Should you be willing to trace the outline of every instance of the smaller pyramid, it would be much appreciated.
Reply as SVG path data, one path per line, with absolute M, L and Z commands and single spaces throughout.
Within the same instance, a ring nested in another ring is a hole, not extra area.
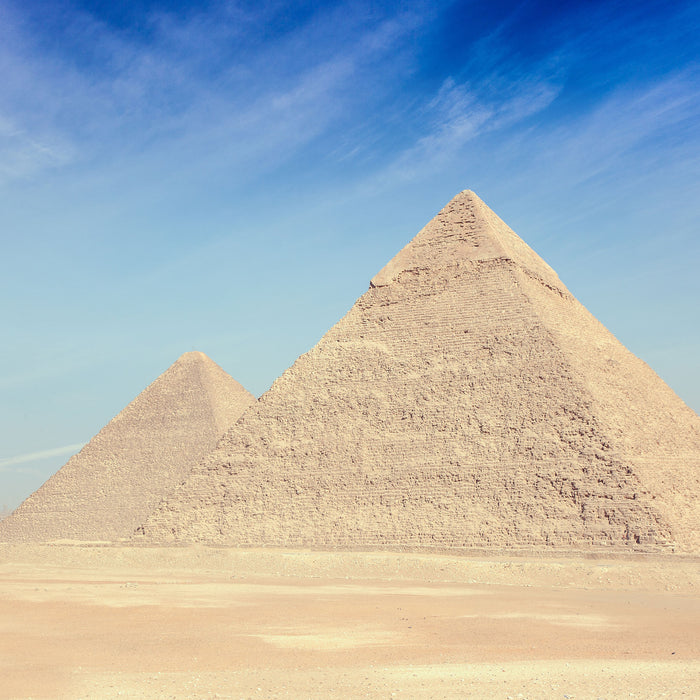
M 0 541 L 47 541 L 60 539 L 110 541 L 129 536 L 157 505 L 168 491 L 186 477 L 190 469 L 215 447 L 218 440 L 248 407 L 255 402 L 255 397 L 202 352 L 189 352 L 183 355 L 113 419 L 77 454 L 0 524 Z

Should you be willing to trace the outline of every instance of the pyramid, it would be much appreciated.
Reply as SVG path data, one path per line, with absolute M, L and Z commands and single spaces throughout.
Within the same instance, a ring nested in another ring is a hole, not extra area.
M 202 352 L 190 352 L 183 355 L 113 419 L 76 455 L 0 524 L 0 541 L 43 541 L 61 539 L 84 540 L 113 540 L 128 536 L 158 504 L 168 490 L 184 479 L 190 468 L 215 447 L 217 441 L 255 399 L 252 395 Z
M 469 550 L 483 548 L 545 548 L 668 551 L 699 551 L 700 420 L 645 363 L 626 350 L 568 291 L 555 272 L 471 191 L 460 193 L 374 277 L 368 290 L 311 351 L 300 357 L 242 417 L 217 446 L 163 502 L 138 531 L 138 536 L 155 541 L 201 541 L 248 546 Z

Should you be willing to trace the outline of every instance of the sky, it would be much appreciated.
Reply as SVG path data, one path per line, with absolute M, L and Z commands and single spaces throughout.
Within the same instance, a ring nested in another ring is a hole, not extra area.
M 185 351 L 202 350 L 257 396 L 322 336 L 367 289 L 370 278 L 458 192 L 471 188 L 553 267 L 574 295 L 635 354 L 643 359 L 697 412 L 700 402 L 700 2 L 491 0 L 440 2 L 202 2 L 39 0 L 0 0 L 0 507 L 14 508 Z

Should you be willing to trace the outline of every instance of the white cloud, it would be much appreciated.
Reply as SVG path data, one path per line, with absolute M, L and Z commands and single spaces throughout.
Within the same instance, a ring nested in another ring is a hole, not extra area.
M 27 463 L 55 457 L 68 454 L 73 454 L 79 451 L 86 443 L 75 444 L 38 451 L 12 457 L 0 459 L 0 471 L 6 472 L 9 471 L 22 471 L 8 468 L 20 464 Z
M 262 16 L 228 15 L 222 8 L 181 17 L 161 13 L 148 17 L 148 41 L 114 31 L 85 13 L 77 16 L 66 30 L 77 56 L 86 58 L 86 67 L 67 54 L 45 52 L 18 19 L 10 17 L 0 35 L 0 67 L 7 78 L 0 88 L 0 112 L 11 127 L 0 131 L 0 180 L 27 177 L 69 162 L 104 163 L 103 173 L 129 172 L 129 182 L 144 168 L 149 181 L 155 181 L 154 170 L 178 179 L 224 167 L 234 180 L 240 171 L 246 179 L 283 161 L 325 131 L 351 108 L 383 92 L 378 86 L 400 68 L 402 40 L 425 18 L 406 13 L 371 22 L 362 11 L 345 8 L 341 17 L 335 10 L 321 10 L 292 32 L 272 40 L 260 41 Z
M 697 92 L 698 70 L 690 70 L 641 85 L 619 87 L 586 110 L 523 132 L 508 133 L 491 151 L 492 160 L 501 171 L 510 171 L 510 190 L 532 192 L 534 187 L 556 198 L 559 192 L 571 192 L 586 186 L 588 194 L 578 198 L 588 209 L 594 201 L 597 206 L 606 207 L 622 198 L 628 202 L 637 199 L 640 192 L 653 192 L 665 186 L 668 195 L 675 191 L 678 198 L 687 201 L 689 188 L 697 187 L 697 167 L 700 160 L 700 96 Z M 642 196 L 652 208 L 659 206 L 656 197 Z M 571 215 L 577 218 L 585 212 L 572 210 Z
M 58 135 L 53 134 L 32 134 L 25 129 L 15 124 L 11 119 L 0 114 L 0 183 L 12 180 L 28 178 L 41 171 L 46 169 L 59 167 L 71 161 L 74 154 L 74 149 L 72 145 Z
M 467 83 L 458 83 L 449 77 L 425 107 L 426 123 L 424 134 L 402 152 L 395 159 L 379 176 L 380 180 L 392 183 L 422 178 L 453 164 L 461 158 L 466 145 L 486 133 L 509 127 L 547 108 L 558 95 L 561 87 L 554 81 L 546 78 L 534 78 L 515 82 L 498 91 L 496 97 L 483 97 Z
M 571 168 L 571 173 L 578 173 L 582 180 L 613 170 L 620 159 L 631 154 L 637 148 L 653 139 L 665 139 L 669 136 L 683 144 L 681 150 L 691 154 L 694 144 L 683 136 L 690 129 L 700 135 L 697 125 L 700 117 L 700 98 L 696 89 L 698 74 L 669 76 L 653 84 L 634 89 L 620 88 L 591 112 L 556 130 L 546 139 L 559 149 L 559 162 Z M 646 155 L 659 154 L 658 149 L 650 148 Z M 663 151 L 674 145 L 667 142 Z

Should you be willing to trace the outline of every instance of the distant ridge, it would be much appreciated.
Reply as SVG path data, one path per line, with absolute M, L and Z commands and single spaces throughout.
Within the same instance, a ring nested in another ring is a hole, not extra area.
M 156 506 L 168 490 L 185 478 L 190 468 L 215 447 L 217 440 L 256 399 L 202 352 L 190 352 L 183 355 L 110 422 L 76 455 L 0 524 L 0 541 L 43 541 L 61 539 L 86 540 L 112 540 L 127 537 Z
M 630 353 L 571 295 L 553 270 L 473 193 L 466 190 L 453 199 L 372 281 L 370 288 L 310 352 L 300 357 L 244 415 L 219 444 L 164 501 L 139 530 L 139 536 L 152 541 L 194 541 L 260 546 L 459 548 L 527 547 L 699 551 L 700 420 L 645 363 Z

